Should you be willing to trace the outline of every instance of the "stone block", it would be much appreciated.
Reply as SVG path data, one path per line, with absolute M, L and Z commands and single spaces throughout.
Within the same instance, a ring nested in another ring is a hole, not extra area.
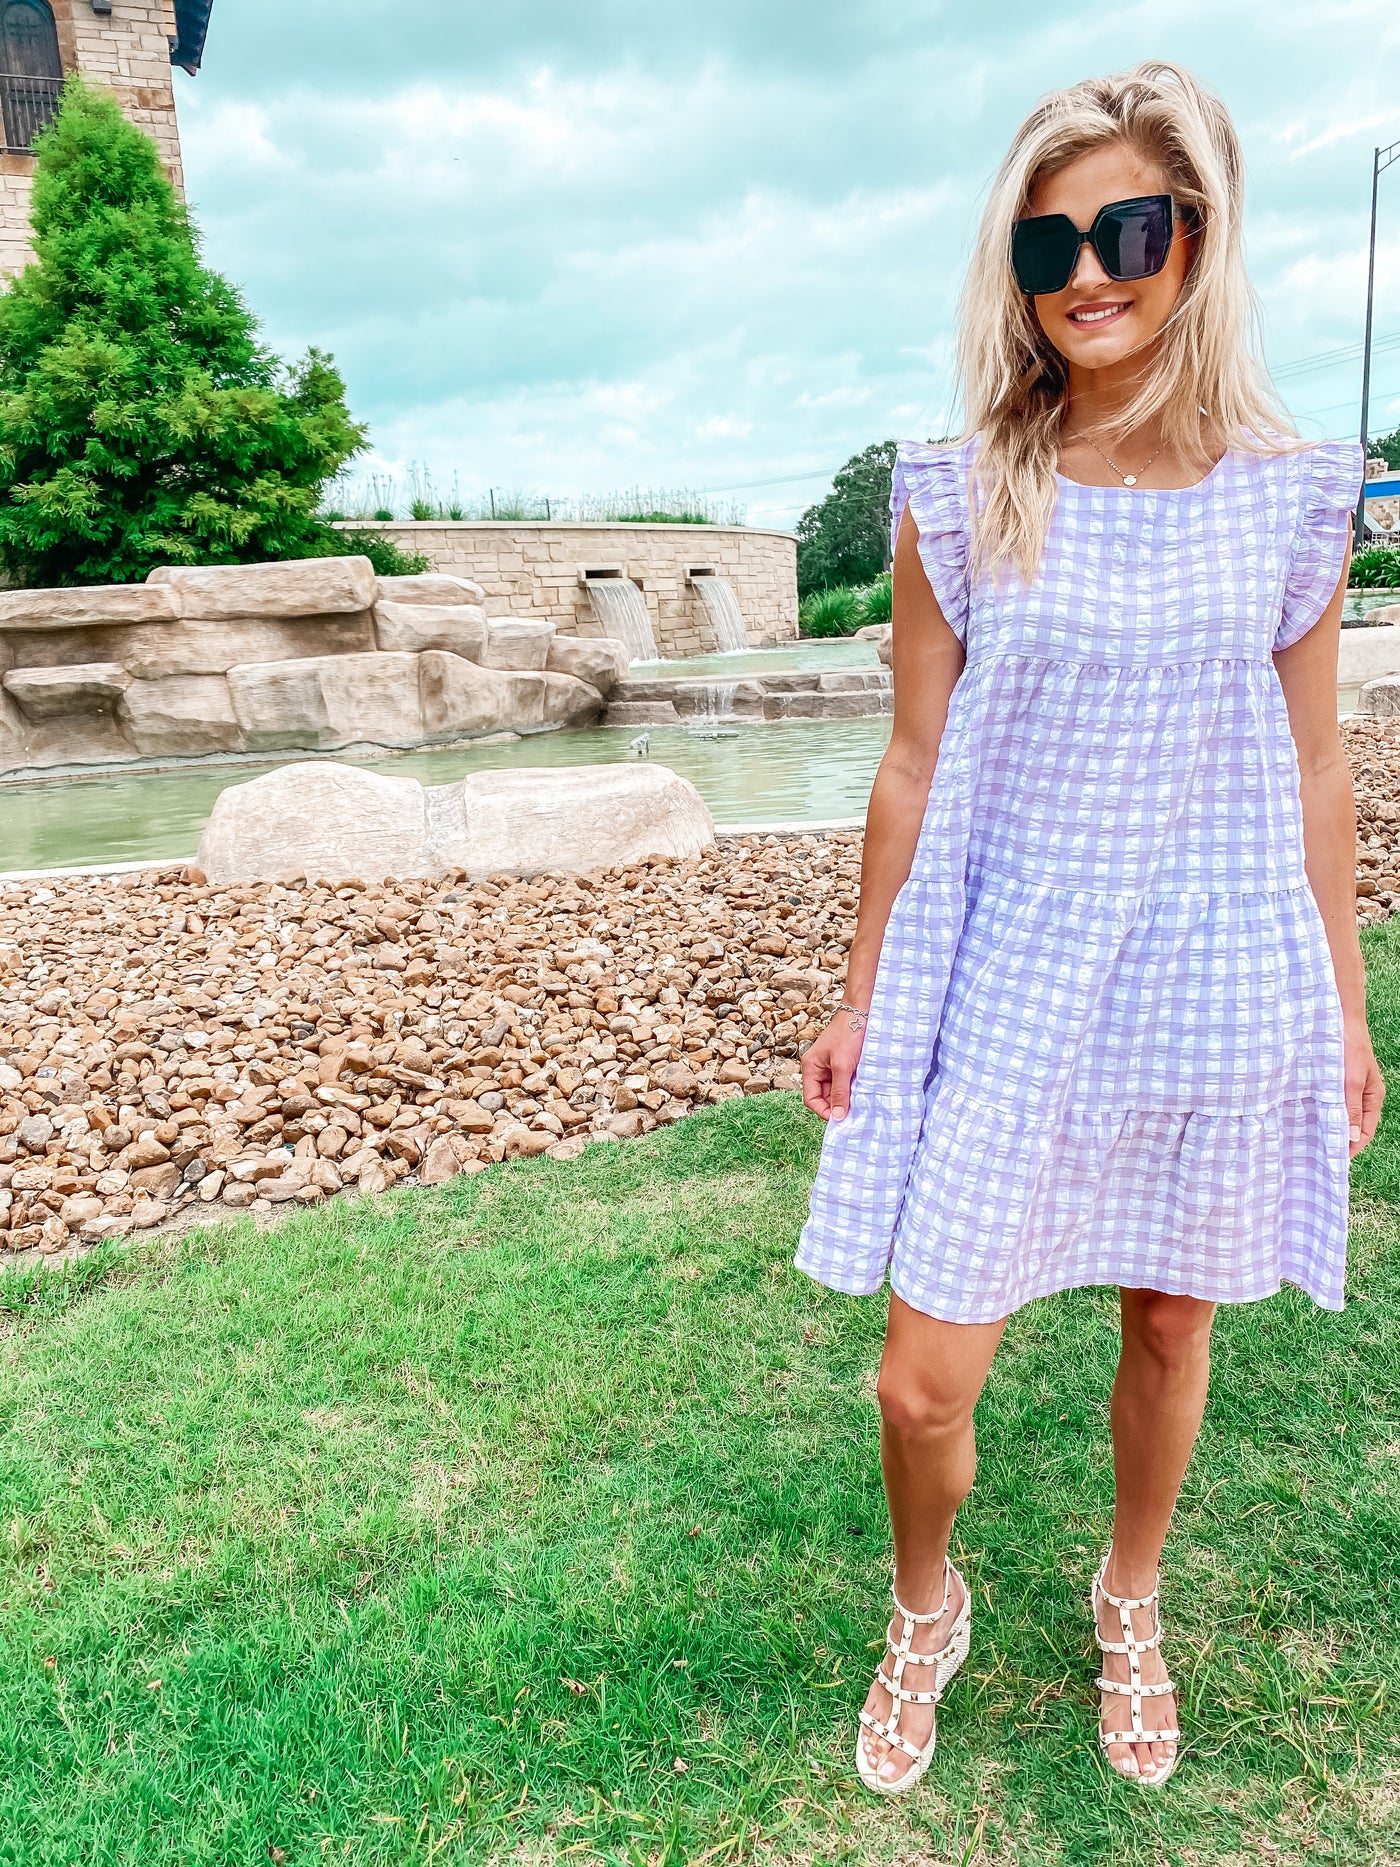
M 680 726 L 680 717 L 673 701 L 666 699 L 636 701 L 610 701 L 603 722 L 607 726 L 625 727 L 654 725 Z
M 170 591 L 148 584 L 49 589 L 34 589 L 0 592 L 0 630 L 27 629 L 49 630 L 84 626 L 108 626 L 137 623 L 166 623 L 175 621 L 179 614 Z
M 353 876 L 366 880 L 440 874 L 444 866 L 428 840 L 425 790 L 411 778 L 387 777 L 328 762 L 300 762 L 223 791 L 217 799 L 200 844 L 197 862 L 211 883 L 264 880 L 290 870 L 333 881 Z
M 121 666 L 110 662 L 51 668 L 17 668 L 3 677 L 3 685 L 30 720 L 42 720 L 70 714 L 112 714 L 131 678 Z
M 626 680 L 631 658 L 624 644 L 610 638 L 582 639 L 556 634 L 550 640 L 545 666 L 548 671 L 568 675 L 587 682 L 606 695 L 621 681 Z
M 538 616 L 514 616 L 507 618 L 493 618 L 489 621 L 486 645 L 481 658 L 483 665 L 502 670 L 543 671 L 547 664 L 550 647 L 555 635 L 555 624 L 550 618 Z
M 420 653 L 427 650 L 443 650 L 473 662 L 482 660 L 487 640 L 486 612 L 480 606 L 467 604 L 445 605 L 391 602 L 381 600 L 374 609 L 375 632 L 380 651 Z
M 376 643 L 370 611 L 287 619 L 241 618 L 217 622 L 199 618 L 183 619 L 176 628 L 165 630 L 141 629 L 125 630 L 113 649 L 131 675 L 139 679 L 156 679 L 171 675 L 223 674 L 236 666 L 289 661 L 324 655 L 374 651 Z
M 236 717 L 248 750 L 323 749 L 338 744 L 321 687 L 318 659 L 253 664 L 229 669 L 228 685 Z
M 1400 675 L 1385 675 L 1367 681 L 1361 686 L 1358 701 L 1358 712 L 1388 718 L 1400 717 Z
M 163 566 L 151 571 L 147 585 L 167 589 L 182 617 L 219 621 L 258 618 L 295 617 L 361 612 L 371 608 L 377 597 L 377 580 L 368 557 L 349 556 L 257 564 L 192 568 Z
M 461 576 L 438 573 L 422 573 L 413 575 L 381 577 L 378 582 L 379 600 L 400 604 L 423 605 L 432 607 L 463 606 L 481 607 L 485 594 L 481 585 Z
M 571 727 L 579 727 L 595 723 L 602 712 L 605 703 L 599 690 L 591 684 L 568 674 L 546 671 L 539 677 L 544 683 L 543 708 L 544 724 Z
M 424 652 L 419 659 L 420 714 L 425 735 L 433 739 L 466 737 L 543 725 L 545 676 L 529 672 L 507 672 L 481 665 L 440 649 Z
M 403 653 L 367 654 L 319 658 L 316 663 L 333 744 L 364 744 L 406 747 L 419 743 L 425 735 L 419 698 L 419 656 Z
M 241 749 L 242 739 L 226 680 L 218 676 L 195 676 L 131 682 L 121 698 L 119 716 L 133 747 L 144 757 L 200 755 Z
M 577 871 L 638 861 L 655 852 L 684 858 L 714 843 L 714 825 L 709 811 L 693 784 L 662 765 L 641 763 L 477 772 L 455 785 L 431 788 L 427 794 L 432 841 L 446 864 L 463 867 L 475 879 L 497 871 L 528 875 L 551 869 Z

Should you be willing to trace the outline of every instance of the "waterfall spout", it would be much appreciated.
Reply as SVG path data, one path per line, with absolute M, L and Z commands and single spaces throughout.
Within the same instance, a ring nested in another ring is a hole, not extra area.
M 702 598 L 713 632 L 716 652 L 725 653 L 746 651 L 749 645 L 745 624 L 735 591 L 728 579 L 712 572 L 692 573 L 690 581 Z
M 634 661 L 650 661 L 658 659 L 658 651 L 645 598 L 636 583 L 629 578 L 614 576 L 588 576 L 584 579 L 596 617 L 602 625 L 604 635 L 624 643 Z

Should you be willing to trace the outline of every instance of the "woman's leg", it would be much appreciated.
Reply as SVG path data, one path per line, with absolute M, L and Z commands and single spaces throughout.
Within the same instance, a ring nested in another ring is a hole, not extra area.
M 881 1458 L 896 1551 L 896 1589 L 902 1604 L 917 1614 L 935 1611 L 944 1600 L 946 1558 L 954 1515 L 972 1486 L 976 1463 L 973 1411 L 1006 1323 L 964 1325 L 932 1320 L 893 1295 L 877 1389 L 881 1413 Z M 911 1648 L 916 1653 L 936 1652 L 944 1644 L 962 1597 L 956 1589 L 949 1600 L 949 1613 L 937 1623 L 916 1625 Z M 884 1779 L 897 1782 L 911 1764 L 908 1756 L 867 1732 L 866 1749 Z M 933 1706 L 905 1706 L 898 1729 L 917 1748 L 926 1743 L 933 1725 Z M 876 1683 L 867 1700 L 867 1708 L 883 1721 L 890 1710 L 890 1695 Z
M 1210 1369 L 1209 1344 L 1215 1306 L 1202 1300 L 1147 1290 L 1120 1291 L 1122 1341 L 1110 1410 L 1115 1462 L 1115 1508 L 1112 1553 L 1103 1586 L 1117 1596 L 1141 1599 L 1152 1591 L 1167 1530 L 1204 1413 Z M 1170 1744 L 1135 1745 L 1110 1745 L 1109 1762 L 1131 1776 L 1166 1762 L 1176 1747 Z M 1178 1722 L 1173 1695 L 1145 1700 L 1144 1721 L 1149 1728 L 1171 1729 Z M 1130 1730 L 1129 1700 L 1124 1694 L 1102 1694 L 1104 1730 Z M 1156 1650 L 1142 1656 L 1143 1683 L 1161 1683 L 1169 1673 Z M 1126 1682 L 1129 1676 L 1126 1655 L 1103 1655 L 1103 1676 Z M 1109 1640 L 1123 1638 L 1117 1609 L 1100 1608 L 1100 1633 Z M 1152 1610 L 1138 1610 L 1131 1614 L 1135 1637 L 1152 1632 Z

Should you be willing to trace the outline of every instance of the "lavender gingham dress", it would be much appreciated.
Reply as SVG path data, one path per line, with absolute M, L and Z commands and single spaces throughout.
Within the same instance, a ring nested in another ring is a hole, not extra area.
M 968 658 L 954 691 L 910 875 L 890 912 L 848 1117 L 829 1124 L 796 1265 L 835 1289 L 871 1293 L 884 1279 L 916 1310 L 953 1322 L 995 1321 L 1043 1293 L 1106 1283 L 1239 1303 L 1296 1283 L 1327 1309 L 1343 1305 L 1349 1154 L 1340 1006 L 1323 925 L 1305 873 L 1297 759 L 1272 653 L 1301 638 L 1324 610 L 1340 575 L 1362 468 L 1359 446 L 1338 442 L 1269 458 L 1232 450 L 1199 485 L 1174 492 L 1092 487 L 1062 479 L 1036 581 L 968 579 L 968 477 L 975 440 L 951 447 L 901 444 L 894 475 L 893 525 L 911 508 L 929 581 Z

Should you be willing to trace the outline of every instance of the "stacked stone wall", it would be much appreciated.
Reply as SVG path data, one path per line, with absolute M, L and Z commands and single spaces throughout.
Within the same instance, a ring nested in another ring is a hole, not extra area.
M 712 652 L 716 643 L 700 593 L 686 581 L 690 568 L 709 567 L 733 584 L 751 647 L 783 642 L 797 635 L 796 541 L 790 533 L 717 526 L 422 521 L 366 526 L 390 535 L 403 549 L 425 553 L 435 571 L 467 577 L 484 588 L 488 615 L 533 613 L 549 617 L 562 633 L 586 637 L 604 634 L 579 573 L 582 566 L 618 566 L 642 588 L 661 655 L 681 657 Z
M 176 32 L 173 0 L 114 0 L 111 15 L 94 14 L 89 0 L 52 0 L 64 73 L 76 70 L 114 93 L 128 118 L 154 139 L 176 188 L 183 198 L 184 184 L 169 42 Z M 10 277 L 33 258 L 29 242 L 29 215 L 35 157 L 22 153 L 0 154 L 0 276 Z

